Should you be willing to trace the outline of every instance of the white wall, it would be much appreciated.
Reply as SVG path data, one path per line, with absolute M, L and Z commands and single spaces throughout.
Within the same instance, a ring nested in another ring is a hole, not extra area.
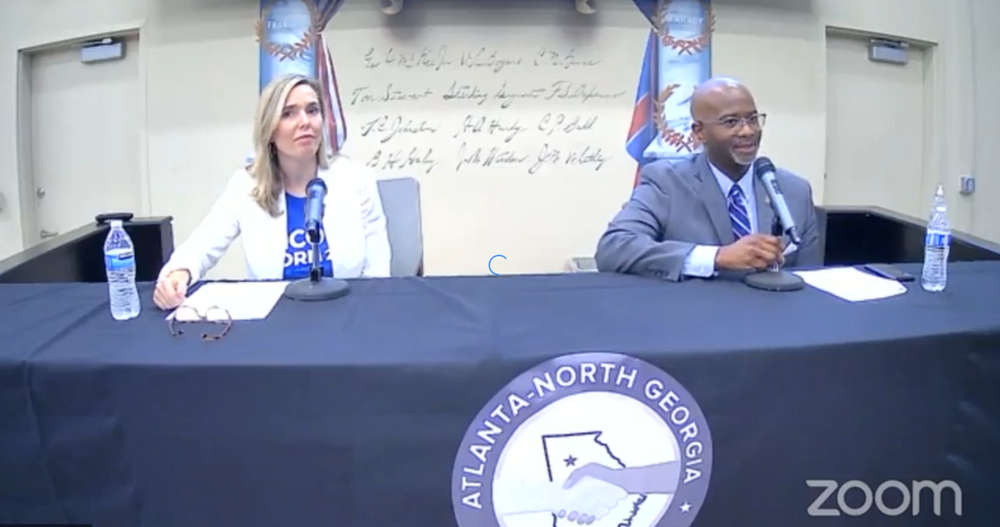
M 973 133 L 965 148 L 972 151 L 973 171 L 977 176 L 979 206 L 972 208 L 971 215 L 975 232 L 991 240 L 1000 241 L 1000 148 L 998 144 L 1000 129 L 1000 71 L 996 67 L 998 59 L 995 52 L 1000 50 L 1000 32 L 996 31 L 1000 19 L 1000 2 L 985 0 L 973 2 L 970 8 L 972 23 L 973 52 L 970 67 L 974 81 L 969 88 L 975 109 Z
M 826 103 L 825 35 L 828 26 L 924 41 L 935 45 L 931 60 L 935 80 L 933 114 L 936 149 L 931 162 L 949 189 L 957 225 L 1000 241 L 1000 214 L 988 205 L 1000 201 L 1000 176 L 994 172 L 1000 154 L 990 140 L 998 133 L 997 104 L 985 95 L 1000 87 L 1000 74 L 991 69 L 991 52 L 1000 48 L 989 26 L 1000 21 L 1000 4 L 990 0 L 812 0 L 716 0 L 713 73 L 739 77 L 748 84 L 769 116 L 764 148 L 775 160 L 812 180 L 821 204 L 825 165 Z M 7 204 L 0 214 L 0 257 L 22 249 L 16 132 L 17 50 L 55 41 L 73 39 L 131 27 L 141 27 L 140 58 L 146 89 L 146 127 L 139 173 L 149 191 L 146 215 L 174 215 L 177 238 L 183 239 L 197 223 L 248 149 L 252 116 L 257 94 L 257 46 L 253 37 L 257 0 L 53 0 L 45 2 L 9 2 L 0 21 L 0 190 Z M 556 272 L 568 256 L 590 254 L 609 216 L 628 198 L 635 166 L 620 149 L 602 171 L 528 176 L 524 171 L 455 173 L 445 170 L 423 177 L 427 271 L 433 274 L 483 274 L 490 255 L 504 253 L 503 272 Z M 406 45 L 471 42 L 475 36 L 490 44 L 525 51 L 529 40 L 556 42 L 570 38 L 579 52 L 603 59 L 602 90 L 626 89 L 627 96 L 586 109 L 601 120 L 599 132 L 576 144 L 611 149 L 620 148 L 628 125 L 645 23 L 628 0 L 605 1 L 591 31 L 568 33 L 555 23 L 579 22 L 567 1 L 549 0 L 558 11 L 521 13 L 492 10 L 472 21 L 455 11 L 427 8 L 432 24 L 422 31 L 388 31 L 370 0 L 351 0 L 327 30 L 345 97 L 364 82 L 362 54 L 346 47 L 394 39 Z M 361 124 L 385 109 L 346 107 L 352 138 L 358 138 Z M 471 108 L 425 108 L 424 114 L 455 126 Z M 959 174 L 976 173 L 980 189 L 974 197 L 957 196 Z M 367 160 L 377 145 L 370 138 L 348 143 L 351 154 Z M 239 257 L 230 256 L 220 267 L 225 274 L 240 273 Z M 974 115 L 974 99 L 993 111 Z M 446 157 L 455 158 L 454 145 L 442 141 Z M 441 76 L 420 81 L 440 84 L 448 79 Z M 536 119 L 542 107 L 528 112 Z

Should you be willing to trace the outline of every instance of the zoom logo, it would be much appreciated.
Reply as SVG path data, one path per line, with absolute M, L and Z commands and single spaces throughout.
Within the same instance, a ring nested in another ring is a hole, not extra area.
M 936 516 L 942 516 L 942 496 L 945 490 L 950 490 L 953 497 L 953 516 L 962 516 L 962 491 L 959 485 L 949 480 L 938 482 L 913 480 L 910 486 L 898 480 L 891 480 L 883 482 L 873 491 L 871 487 L 863 481 L 851 480 L 841 484 L 834 480 L 806 480 L 807 487 L 824 489 L 806 510 L 810 517 L 835 516 L 860 516 L 871 512 L 873 505 L 878 512 L 886 516 L 900 516 L 908 513 L 913 516 L 921 514 L 923 502 L 929 495 L 932 499 L 932 513 Z

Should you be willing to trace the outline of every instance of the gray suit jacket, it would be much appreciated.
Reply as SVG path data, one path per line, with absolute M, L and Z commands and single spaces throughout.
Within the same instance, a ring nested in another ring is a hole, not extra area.
M 681 279 L 685 259 L 696 245 L 725 246 L 735 241 L 727 206 L 727 201 L 704 155 L 699 153 L 680 158 L 656 161 L 642 168 L 639 183 L 630 200 L 611 222 L 598 244 L 595 258 L 599 271 L 658 277 L 676 281 Z M 803 242 L 795 251 L 786 255 L 784 267 L 822 266 L 818 227 L 810 184 L 805 179 L 778 168 L 776 176 Z M 755 190 L 758 231 L 769 233 L 774 217 L 762 184 L 755 179 Z

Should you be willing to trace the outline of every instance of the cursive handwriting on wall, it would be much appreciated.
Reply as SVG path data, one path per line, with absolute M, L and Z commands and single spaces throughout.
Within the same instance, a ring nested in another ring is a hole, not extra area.
M 624 132 L 617 124 L 612 130 L 602 129 L 601 107 L 628 105 L 629 91 L 611 87 L 602 73 L 602 59 L 583 55 L 576 50 L 543 47 L 520 53 L 486 47 L 462 48 L 445 45 L 415 49 L 394 47 L 370 48 L 363 56 L 365 79 L 342 94 L 348 116 L 363 116 L 363 122 L 352 124 L 356 140 L 365 142 L 365 163 L 374 170 L 426 175 L 442 169 L 453 172 L 490 170 L 538 174 L 551 170 L 596 172 L 605 168 L 612 157 L 606 134 L 614 133 L 617 141 Z

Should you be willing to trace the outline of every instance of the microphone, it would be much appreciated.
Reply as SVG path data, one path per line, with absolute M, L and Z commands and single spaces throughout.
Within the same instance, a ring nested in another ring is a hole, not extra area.
M 306 188 L 305 227 L 307 239 L 311 244 L 319 244 L 321 240 L 321 232 L 323 223 L 324 209 L 324 202 L 327 191 L 327 187 L 324 181 L 319 178 L 314 178 L 308 183 Z
M 793 243 L 800 246 L 801 240 L 797 228 L 792 218 L 777 180 L 773 163 L 767 157 L 760 157 L 753 164 L 754 173 L 761 182 L 767 193 L 770 206 L 775 216 L 771 231 L 774 236 L 788 235 Z M 743 282 L 750 287 L 761 290 L 777 292 L 787 292 L 800 290 L 804 288 L 804 281 L 801 277 L 780 269 L 780 264 L 774 263 L 765 271 L 750 273 L 743 278 Z
M 320 257 L 321 234 L 323 229 L 324 201 L 327 191 L 327 187 L 324 181 L 318 177 L 311 180 L 306 188 L 305 223 L 306 238 L 311 247 L 311 264 L 309 277 L 293 281 L 285 289 L 284 296 L 290 299 L 300 301 L 321 301 L 330 300 L 342 297 L 348 294 L 350 290 L 349 284 L 345 281 L 337 278 L 324 277 Z
M 769 203 L 785 234 L 797 245 L 801 245 L 801 238 L 776 178 L 775 167 L 768 157 L 760 157 L 754 163 L 753 167 L 755 175 L 761 182 L 769 198 Z

